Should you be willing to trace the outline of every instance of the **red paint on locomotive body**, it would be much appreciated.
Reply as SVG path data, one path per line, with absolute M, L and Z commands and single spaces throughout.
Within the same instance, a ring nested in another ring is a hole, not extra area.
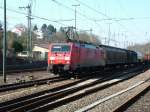
M 71 52 L 72 44 L 51 44 L 49 48 L 50 50 L 48 54 L 48 64 L 55 64 L 53 65 L 57 64 L 55 65 L 60 64 L 70 64 L 71 56 Z
M 59 69 L 71 71 L 77 70 L 79 68 L 84 68 L 100 66 L 104 66 L 105 64 L 105 57 L 103 49 L 97 46 L 91 44 L 87 44 L 75 42 L 71 42 L 67 43 L 54 43 L 50 44 L 48 56 L 48 68 L 51 70 L 59 71 L 57 70 Z

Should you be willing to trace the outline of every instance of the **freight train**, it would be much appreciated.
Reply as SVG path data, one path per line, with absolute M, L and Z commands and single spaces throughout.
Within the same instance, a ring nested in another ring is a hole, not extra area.
M 55 74 L 70 72 L 78 72 L 86 70 L 89 70 L 97 68 L 97 69 L 108 66 L 121 65 L 135 63 L 138 61 L 137 58 L 137 53 L 133 51 L 128 50 L 114 47 L 103 45 L 97 45 L 85 43 L 77 42 L 68 42 L 64 43 L 51 43 L 49 47 L 48 60 L 48 65 L 47 70 Z

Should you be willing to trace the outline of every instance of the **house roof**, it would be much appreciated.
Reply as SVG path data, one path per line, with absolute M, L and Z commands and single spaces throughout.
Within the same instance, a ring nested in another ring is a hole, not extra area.
M 33 45 L 36 46 L 47 49 L 49 48 L 49 44 L 48 43 L 46 44 L 37 44 Z

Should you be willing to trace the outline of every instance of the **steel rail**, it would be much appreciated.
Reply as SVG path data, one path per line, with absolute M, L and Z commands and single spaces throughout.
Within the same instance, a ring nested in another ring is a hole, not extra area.
M 0 92 L 2 92 L 18 89 L 30 87 L 36 85 L 40 85 L 48 83 L 56 82 L 61 81 L 68 79 L 66 76 L 66 78 L 60 77 L 51 77 L 53 78 L 49 78 L 37 80 L 29 81 L 25 82 L 17 83 L 10 84 L 0 85 Z
M 99 80 L 96 80 L 96 81 L 89 84 L 85 84 L 79 87 L 77 85 L 75 88 L 71 88 L 57 91 L 56 92 L 52 92 L 50 93 L 39 97 L 39 96 L 37 97 L 33 99 L 35 100 L 30 99 L 32 100 L 29 99 L 29 100 L 26 100 L 23 102 L 21 107 L 16 106 L 12 105 L 14 106 L 14 108 L 14 109 L 13 110 L 11 105 L 11 111 L 27 110 L 25 111 L 27 111 L 31 109 L 33 111 L 43 109 L 41 110 L 46 109 L 47 106 L 43 107 L 39 106 L 42 105 L 43 105 L 43 103 L 45 104 L 46 102 L 50 102 L 48 106 L 49 107 L 53 107 L 57 106 L 54 104 L 58 103 L 56 104 L 61 104 L 62 102 L 63 101 L 54 103 L 52 102 L 55 101 L 66 96 L 67 95 L 73 94 L 74 93 L 80 90 L 84 89 L 88 87 L 91 87 L 99 83 L 101 83 L 105 81 L 109 80 L 113 77 L 105 79 L 101 80 L 103 79 Z M 0 108 L 2 110 L 9 109 L 8 106 L 5 106 L 5 108 Z M 43 97 L 45 99 L 40 99 Z M 123 74 L 127 74 L 129 73 L 125 73 Z M 107 87 L 105 86 L 107 85 L 103 86 L 103 87 Z M 93 92 L 93 88 L 92 91 L 89 92 Z M 133 70 L 135 71 L 138 69 Z M 75 95 L 73 98 L 76 97 Z M 17 108 L 15 108 L 15 107 L 19 107 Z M 81 93 L 84 94 L 86 93 Z M 52 105 L 54 106 L 49 106 Z M 121 75 L 123 75 L 122 73 Z M 37 100 L 35 99 L 37 98 Z M 27 101 L 27 103 L 25 102 Z M 20 104 L 18 105 L 20 106 Z M 38 105 L 38 109 L 37 107 Z M 72 100 L 72 97 L 71 98 Z

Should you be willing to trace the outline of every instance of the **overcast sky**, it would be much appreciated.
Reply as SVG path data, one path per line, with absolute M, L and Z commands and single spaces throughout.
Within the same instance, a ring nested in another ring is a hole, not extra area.
M 92 33 L 98 35 L 103 41 L 104 42 L 103 38 L 108 37 L 109 25 L 110 24 L 111 39 L 114 40 L 118 41 L 120 43 L 116 43 L 118 47 L 123 47 L 124 45 L 123 41 L 128 41 L 128 43 L 145 43 L 149 41 L 150 41 L 150 17 L 149 13 L 150 9 L 150 0 L 32 0 L 32 15 L 38 16 L 47 19 L 54 21 L 59 20 L 73 20 L 71 21 L 66 21 L 58 23 L 53 22 L 36 18 L 32 19 L 32 24 L 37 24 L 39 28 L 44 23 L 50 24 L 54 25 L 58 30 L 60 26 L 74 26 L 74 8 L 72 5 L 76 4 L 80 4 L 81 5 L 77 7 L 77 28 L 81 30 L 87 30 L 92 29 Z M 7 17 L 8 29 L 10 29 L 14 27 L 14 25 L 22 23 L 22 24 L 27 25 L 27 20 L 26 15 L 22 14 L 20 14 L 10 11 L 11 10 L 13 10 L 18 11 L 23 13 L 27 13 L 27 10 L 21 9 L 18 8 L 21 6 L 27 6 L 29 2 L 29 0 L 7 0 L 7 8 L 10 9 L 10 10 L 7 10 Z M 0 21 L 3 21 L 3 0 L 0 0 Z M 110 45 L 115 46 L 114 41 L 111 41 Z M 109 18 L 117 18 L 114 20 L 108 20 L 106 19 L 111 19 Z M 120 21 L 115 21 L 118 20 Z

